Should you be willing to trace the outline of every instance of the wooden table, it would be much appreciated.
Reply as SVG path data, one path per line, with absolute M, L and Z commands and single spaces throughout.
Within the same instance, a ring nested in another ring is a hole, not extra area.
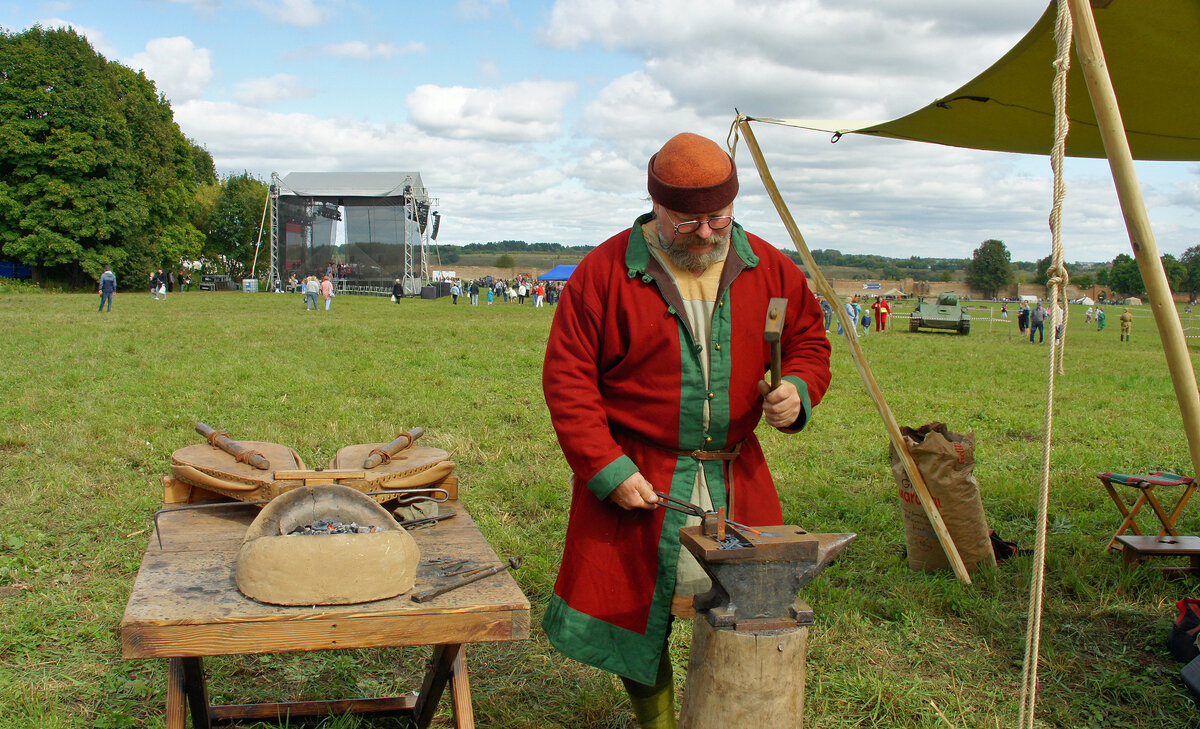
M 156 534 L 151 537 L 119 628 L 124 658 L 169 658 L 166 726 L 181 729 L 185 726 L 185 698 L 196 729 L 207 729 L 214 723 L 308 717 L 346 713 L 410 716 L 419 728 L 429 725 L 448 680 L 457 727 L 474 727 L 465 656 L 465 643 L 528 639 L 530 603 L 507 571 L 419 604 L 408 593 L 386 600 L 342 606 L 288 607 L 263 604 L 245 597 L 236 588 L 233 563 L 245 530 L 259 510 L 253 506 L 233 504 L 214 508 L 170 512 L 160 515 L 161 548 Z M 418 692 L 398 697 L 261 704 L 209 705 L 202 656 L 430 645 L 434 655 Z M 441 576 L 435 560 L 468 558 L 473 565 L 494 565 L 500 561 L 462 505 L 452 500 L 441 506 L 455 510 L 456 517 L 411 532 L 422 552 L 414 592 L 454 579 Z
M 1165 567 L 1162 571 L 1170 573 L 1186 573 L 1200 576 L 1200 536 L 1180 536 L 1118 535 L 1114 539 L 1122 545 L 1125 569 L 1134 569 L 1149 557 L 1156 556 L 1185 556 L 1189 558 L 1189 567 L 1185 568 Z

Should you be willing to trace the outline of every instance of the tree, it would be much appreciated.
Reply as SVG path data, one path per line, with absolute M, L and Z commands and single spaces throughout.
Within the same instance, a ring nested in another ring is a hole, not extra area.
M 1089 289 L 1093 286 L 1094 278 L 1092 274 L 1080 274 L 1072 277 L 1070 282 L 1080 289 Z
M 1113 261 L 1109 273 L 1109 285 L 1112 290 L 1128 296 L 1137 296 L 1143 294 L 1145 290 L 1140 270 L 1136 261 L 1127 254 L 1119 254 Z
M 1189 247 L 1183 254 L 1180 260 L 1188 272 L 1187 279 L 1186 289 L 1190 295 L 1194 298 L 1200 290 L 1200 245 Z
M 1012 271 L 1010 263 L 1010 254 L 1003 242 L 995 239 L 985 240 L 974 252 L 972 259 L 967 265 L 966 280 L 970 285 L 984 292 L 988 298 L 995 298 L 999 288 L 1012 282 Z
M 505 268 L 512 269 L 515 265 L 515 261 L 511 255 L 506 254 L 502 254 L 497 257 L 494 263 L 494 267 L 499 268 Z
M 1097 285 L 1107 287 L 1109 284 L 1110 269 L 1107 267 L 1100 267 L 1097 271 L 1095 276 Z
M 1188 269 L 1171 254 L 1163 254 L 1160 259 L 1162 265 L 1169 285 L 1172 291 L 1188 291 L 1187 287 L 1189 276 Z
M 210 219 L 203 251 L 205 258 L 216 263 L 227 275 L 234 279 L 243 278 L 248 274 L 254 254 L 268 188 L 266 184 L 246 172 L 236 176 L 232 175 L 221 181 L 221 190 Z
M 82 286 L 84 273 L 97 278 L 108 263 L 121 278 L 139 279 L 153 266 L 199 250 L 200 234 L 190 222 L 196 176 L 204 161 L 174 123 L 170 106 L 143 74 L 102 58 L 75 30 L 34 27 L 16 35 L 0 30 L 0 248 L 6 256 L 33 266 L 35 279 L 60 275 Z

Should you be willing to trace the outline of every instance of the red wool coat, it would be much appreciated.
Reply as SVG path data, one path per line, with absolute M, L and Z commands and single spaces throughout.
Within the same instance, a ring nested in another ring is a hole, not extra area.
M 567 283 L 557 307 L 544 361 L 543 387 L 558 440 L 574 474 L 573 494 L 562 564 L 543 625 L 553 644 L 567 656 L 643 683 L 652 684 L 668 628 L 684 515 L 663 509 L 626 511 L 606 500 L 612 490 L 637 470 L 658 490 L 689 500 L 698 469 L 703 467 L 714 507 L 727 505 L 726 468 L 733 468 L 735 519 L 753 526 L 783 523 L 778 496 L 754 431 L 762 412 L 757 385 L 770 365 L 770 349 L 762 337 L 769 298 L 786 297 L 789 301 L 782 337 L 782 374 L 798 388 L 804 404 L 801 416 L 785 432 L 799 432 L 829 386 L 829 347 L 821 311 L 800 269 L 777 249 L 735 224 L 712 322 L 711 352 L 702 351 L 670 276 L 648 251 L 640 226 L 653 217 L 649 214 L 587 255 Z M 728 450 L 741 443 L 741 453 L 733 462 L 696 460 L 675 450 Z M 700 357 L 710 359 L 710 383 L 706 388 Z M 704 402 L 710 405 L 709 428 L 703 426 Z

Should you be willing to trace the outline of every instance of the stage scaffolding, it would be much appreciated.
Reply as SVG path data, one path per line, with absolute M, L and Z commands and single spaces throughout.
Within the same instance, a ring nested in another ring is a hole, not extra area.
M 274 290 L 276 282 L 285 287 L 291 274 L 301 281 L 307 276 L 331 274 L 340 288 L 350 291 L 384 288 L 390 290 L 396 278 L 401 281 L 406 295 L 418 295 L 430 276 L 429 244 L 437 235 L 439 215 L 434 209 L 439 201 L 429 196 L 418 172 L 353 172 L 349 173 L 292 173 L 282 178 L 273 172 L 270 189 L 270 253 L 267 290 Z M 338 240 L 338 222 L 344 223 L 345 238 Z

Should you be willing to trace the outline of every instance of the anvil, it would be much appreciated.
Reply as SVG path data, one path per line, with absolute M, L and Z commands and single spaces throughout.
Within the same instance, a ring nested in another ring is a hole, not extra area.
M 798 591 L 833 561 L 857 535 L 853 533 L 814 534 L 794 525 L 758 527 L 759 535 L 726 524 L 726 542 L 719 542 L 715 533 L 706 534 L 704 525 L 680 528 L 680 543 L 695 556 L 712 581 L 712 590 L 694 598 L 694 607 L 714 628 L 746 631 L 786 629 L 811 624 L 813 620 L 812 610 L 797 598 Z

